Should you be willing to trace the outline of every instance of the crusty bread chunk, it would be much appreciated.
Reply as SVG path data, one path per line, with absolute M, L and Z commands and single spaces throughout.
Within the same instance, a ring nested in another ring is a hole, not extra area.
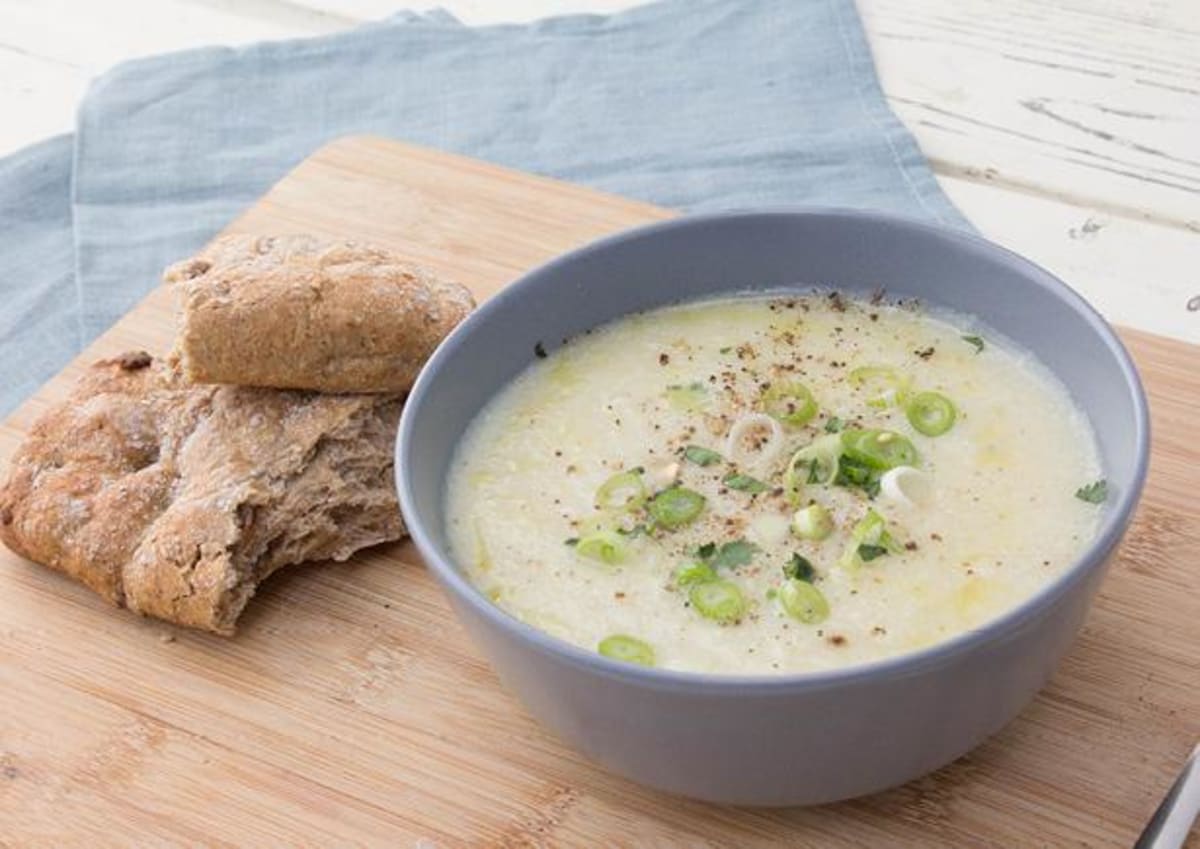
M 344 560 L 359 548 L 399 538 L 404 533 L 393 486 L 393 440 L 402 401 L 395 395 L 324 395 L 308 392 L 190 385 L 171 367 L 141 352 L 94 364 L 79 381 L 69 398 L 37 420 L 11 462 L 8 481 L 0 490 L 0 538 L 18 554 L 72 576 L 120 607 L 189 626 L 228 635 L 257 585 L 280 566 L 321 559 Z
M 218 238 L 197 256 L 167 268 L 163 279 L 182 288 L 182 320 L 176 349 L 186 376 L 194 382 L 321 390 L 328 392 L 404 392 L 411 388 L 419 370 L 439 343 L 475 306 L 469 291 L 385 250 L 349 242 L 323 242 L 307 236 L 267 237 L 233 235 Z

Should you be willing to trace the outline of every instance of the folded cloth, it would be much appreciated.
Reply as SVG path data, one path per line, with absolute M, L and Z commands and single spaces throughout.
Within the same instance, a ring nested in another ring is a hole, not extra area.
M 63 215 L 61 192 L 67 181 L 59 141 L 0 175 L 0 249 L 1 295 L 15 289 L 38 328 L 16 320 L 0 326 L 5 378 L 0 391 L 0 411 L 9 408 L 156 284 L 161 267 L 193 251 L 313 150 L 335 137 L 369 131 L 692 211 L 786 204 L 812 204 L 875 208 L 962 227 L 965 222 L 942 195 L 917 147 L 883 100 L 852 0 L 666 0 L 609 16 L 577 15 L 517 26 L 466 27 L 444 12 L 409 15 L 335 36 L 230 49 L 205 49 L 128 62 L 96 81 L 81 106 L 75 145 L 72 216 Z M 25 267 L 31 254 L 5 224 L 28 217 L 44 208 L 45 239 L 58 245 L 66 220 L 74 221 L 75 299 L 59 302 L 67 290 L 56 270 Z M 34 193 L 29 168 L 46 178 Z
M 0 161 L 0 415 L 7 412 L 54 374 L 85 344 L 75 279 L 71 205 L 72 137 L 63 135 L 29 147 Z

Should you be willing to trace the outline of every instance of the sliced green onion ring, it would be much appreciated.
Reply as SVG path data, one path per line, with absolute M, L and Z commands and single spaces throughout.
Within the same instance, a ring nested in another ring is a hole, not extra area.
M 595 495 L 595 507 L 604 510 L 636 510 L 646 502 L 647 492 L 639 470 L 630 470 L 613 475 L 598 488 Z
M 653 648 L 647 643 L 637 638 L 623 634 L 613 634 L 601 640 L 598 646 L 598 653 L 611 659 L 652 667 L 655 663 L 655 654 Z
M 685 587 L 714 580 L 717 578 L 715 571 L 708 565 L 702 562 L 693 562 L 680 567 L 675 574 L 675 584 L 680 587 Z
M 819 624 L 829 616 L 830 608 L 827 600 L 822 592 L 811 583 L 793 578 L 786 580 L 780 585 L 777 596 L 781 606 L 788 615 L 801 622 L 812 625 Z
M 766 545 L 773 545 L 782 543 L 787 538 L 789 531 L 789 521 L 788 516 L 772 512 L 763 512 L 750 519 L 748 527 L 750 537 Z
M 834 522 L 830 513 L 823 505 L 815 503 L 796 511 L 792 517 L 791 530 L 797 536 L 803 539 L 819 541 L 828 537 L 834 529 Z
M 780 382 L 771 384 L 762 394 L 762 402 L 764 411 L 773 418 L 791 426 L 801 427 L 815 417 L 818 411 L 818 405 L 811 392 L 806 386 L 798 382 Z
M 869 509 L 862 519 L 852 528 L 849 541 L 838 562 L 841 567 L 852 570 L 860 567 L 863 561 L 859 553 L 859 546 L 880 547 L 894 554 L 902 549 L 888 531 L 885 518 L 873 509 Z
M 882 515 L 873 509 L 869 509 L 862 519 L 852 529 L 851 534 L 853 541 L 859 544 L 865 543 L 872 544 L 878 543 L 886 529 L 886 520 Z
M 704 508 L 706 499 L 699 493 L 683 487 L 675 486 L 657 493 L 647 504 L 647 511 L 657 524 L 668 529 L 673 529 L 688 524 L 697 518 Z
M 908 466 L 898 466 L 884 473 L 880 479 L 880 492 L 883 497 L 906 508 L 915 508 L 926 504 L 933 498 L 933 486 L 928 474 Z
M 848 373 L 847 378 L 851 386 L 865 390 L 868 396 L 866 404 L 873 407 L 884 408 L 894 405 L 904 405 L 912 382 L 910 377 L 889 366 L 868 365 L 855 368 Z
M 905 410 L 906 417 L 914 429 L 925 436 L 934 437 L 944 434 L 954 425 L 957 415 L 955 405 L 945 396 L 937 392 L 925 391 L 917 394 L 908 400 Z
M 725 457 L 736 466 L 753 471 L 768 468 L 783 451 L 786 437 L 782 427 L 778 421 L 770 416 L 760 413 L 749 413 L 741 416 L 731 425 L 725 444 Z M 757 433 L 763 434 L 751 451 L 747 446 L 747 439 Z
M 919 458 L 916 448 L 910 440 L 898 433 L 888 430 L 847 429 L 840 434 L 842 449 L 847 456 L 871 468 L 885 470 L 899 466 L 915 466 Z
M 671 385 L 666 388 L 665 394 L 669 404 L 672 408 L 683 412 L 695 412 L 704 406 L 707 396 L 707 389 L 702 383 L 694 382 L 687 385 Z
M 746 611 L 746 601 L 739 587 L 730 580 L 716 580 L 693 585 L 689 593 L 689 600 L 699 613 L 706 618 L 722 623 L 728 623 L 740 619 Z
M 589 534 L 580 538 L 573 548 L 579 555 L 608 564 L 615 564 L 623 562 L 628 556 L 629 548 L 625 538 L 621 535 L 611 531 L 601 530 Z
M 783 481 L 786 494 L 793 504 L 798 504 L 804 485 L 815 478 L 815 482 L 822 485 L 828 485 L 836 478 L 839 458 L 842 452 L 841 436 L 836 433 L 818 438 L 792 455 L 784 474 Z

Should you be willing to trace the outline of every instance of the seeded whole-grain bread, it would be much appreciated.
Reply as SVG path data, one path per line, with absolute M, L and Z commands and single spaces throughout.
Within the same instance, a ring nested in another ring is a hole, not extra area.
M 404 532 L 394 492 L 392 445 L 401 402 L 395 395 L 327 395 L 305 392 L 190 385 L 171 367 L 140 352 L 92 365 L 64 403 L 41 416 L 12 460 L 8 481 L 0 490 L 0 538 L 17 553 L 76 578 L 118 606 L 188 626 L 228 635 L 257 585 L 278 568 L 304 561 L 330 558 L 341 561 L 363 547 L 399 538 Z
M 410 389 L 419 370 L 440 341 L 467 315 L 474 305 L 469 291 L 385 250 L 349 242 L 323 242 L 307 236 L 265 237 L 233 235 L 219 238 L 197 256 L 166 269 L 164 280 L 181 288 L 183 307 L 177 351 L 186 376 L 194 382 L 309 389 L 331 392 L 403 392 Z

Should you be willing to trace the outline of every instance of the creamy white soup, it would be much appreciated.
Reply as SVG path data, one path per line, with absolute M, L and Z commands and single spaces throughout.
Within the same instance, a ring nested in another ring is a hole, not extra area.
M 831 292 L 796 297 L 743 297 L 688 304 L 625 317 L 573 340 L 532 365 L 497 395 L 470 425 L 452 464 L 445 505 L 453 554 L 481 590 L 506 612 L 563 640 L 620 660 L 673 669 L 738 674 L 791 673 L 851 665 L 913 650 L 974 629 L 1025 599 L 1065 570 L 1094 535 L 1105 491 L 1091 429 L 1060 383 L 1032 357 L 974 321 L 907 303 L 855 300 Z

